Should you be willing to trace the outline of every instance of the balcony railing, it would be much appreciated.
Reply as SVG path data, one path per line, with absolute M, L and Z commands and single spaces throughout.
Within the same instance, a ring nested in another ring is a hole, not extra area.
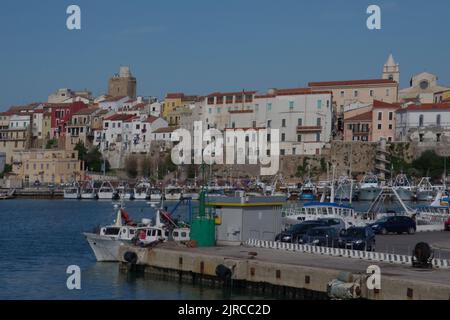
M 311 132 L 309 133 L 320 132 L 322 131 L 322 126 L 297 126 L 297 131 L 298 133 L 302 132 L 305 133 Z

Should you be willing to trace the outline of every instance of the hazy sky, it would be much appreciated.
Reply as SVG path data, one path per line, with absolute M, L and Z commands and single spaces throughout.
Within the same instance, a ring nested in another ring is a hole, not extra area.
M 48 94 L 59 88 L 90 89 L 96 95 L 107 92 L 107 79 L 118 71 L 120 65 L 129 65 L 138 80 L 138 94 L 162 97 L 167 92 L 181 91 L 194 94 L 204 94 L 217 91 L 250 89 L 263 90 L 273 87 L 293 87 L 304 86 L 310 81 L 376 78 L 381 76 L 382 67 L 391 51 L 401 68 L 401 86 L 406 86 L 411 76 L 422 71 L 429 71 L 438 75 L 442 84 L 450 84 L 450 18 L 450 0 L 413 1 L 317 0 L 313 1 L 291 0 L 103 0 L 27 0 L 0 0 L 0 56 L 2 76 L 0 80 L 0 110 L 12 105 L 38 101 L 46 101 Z M 80 5 L 82 12 L 82 31 L 69 31 L 66 27 L 66 7 L 71 4 Z M 369 31 L 366 26 L 368 4 L 378 4 L 382 10 L 382 31 Z

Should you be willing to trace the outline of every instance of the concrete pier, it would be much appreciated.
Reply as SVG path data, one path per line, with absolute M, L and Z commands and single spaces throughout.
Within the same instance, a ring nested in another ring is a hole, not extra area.
M 217 266 L 223 264 L 233 271 L 232 283 L 249 288 L 262 287 L 266 286 L 276 290 L 286 292 L 287 297 L 326 298 L 327 285 L 331 280 L 336 279 L 341 272 L 347 272 L 361 285 L 360 297 L 365 299 L 382 300 L 426 300 L 433 299 L 450 300 L 450 270 L 422 270 L 403 265 L 396 265 L 344 258 L 283 251 L 272 249 L 252 248 L 244 246 L 234 247 L 189 248 L 172 243 L 166 243 L 150 249 L 127 246 L 121 248 L 120 256 L 129 251 L 135 252 L 138 257 L 138 263 L 132 267 L 154 275 L 165 276 L 172 279 L 196 282 L 205 281 L 215 285 L 223 283 L 216 275 L 215 271 Z M 381 268 L 381 290 L 369 290 L 366 285 L 367 273 L 367 267 L 375 264 Z M 122 271 L 130 270 L 130 265 L 122 261 L 120 265 Z M 305 292 L 313 293 L 308 296 Z

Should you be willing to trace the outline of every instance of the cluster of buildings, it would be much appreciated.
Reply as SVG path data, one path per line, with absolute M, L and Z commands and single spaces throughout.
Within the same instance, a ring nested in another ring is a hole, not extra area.
M 137 82 L 128 67 L 124 67 L 108 81 L 108 93 L 94 98 L 91 92 L 61 89 L 51 94 L 46 102 L 14 107 L 0 114 L 0 152 L 6 163 L 13 166 L 13 171 L 28 180 L 51 181 L 57 183 L 69 181 L 86 171 L 78 157 L 75 147 L 81 141 L 87 148 L 98 147 L 114 168 L 124 167 L 124 157 L 130 154 L 149 154 L 154 145 L 170 145 L 173 132 L 180 127 L 194 132 L 194 124 L 201 120 L 204 129 L 214 128 L 222 131 L 246 129 L 278 129 L 280 134 L 280 155 L 319 155 L 334 140 L 376 142 L 383 138 L 389 141 L 416 141 L 420 143 L 436 143 L 450 141 L 450 88 L 439 85 L 436 75 L 425 72 L 412 76 L 409 88 L 399 89 L 400 73 L 399 65 L 390 54 L 379 79 L 311 82 L 304 88 L 274 88 L 264 92 L 249 90 L 230 92 L 215 92 L 205 95 L 190 95 L 182 93 L 167 93 L 162 102 L 154 97 L 137 97 Z

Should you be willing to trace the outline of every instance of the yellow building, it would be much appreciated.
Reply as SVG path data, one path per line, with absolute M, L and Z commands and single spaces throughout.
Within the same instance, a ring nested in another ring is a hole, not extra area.
M 197 96 L 187 96 L 183 93 L 168 93 L 162 105 L 162 117 L 168 122 L 170 126 L 174 126 L 179 125 L 180 121 L 180 117 L 183 109 L 187 108 L 190 105 L 196 102 L 198 98 Z
M 0 152 L 4 152 L 6 155 L 6 164 L 12 164 L 13 160 L 13 153 L 18 150 L 26 150 L 29 135 L 29 131 L 26 129 L 19 128 L 15 129 L 0 129 Z
M 13 154 L 13 173 L 17 175 L 20 180 L 21 178 L 25 185 L 38 181 L 41 183 L 66 183 L 76 179 L 76 180 L 80 180 L 84 172 L 82 161 L 78 160 L 78 152 L 74 151 L 42 149 L 35 149 L 31 150 L 15 151 Z

